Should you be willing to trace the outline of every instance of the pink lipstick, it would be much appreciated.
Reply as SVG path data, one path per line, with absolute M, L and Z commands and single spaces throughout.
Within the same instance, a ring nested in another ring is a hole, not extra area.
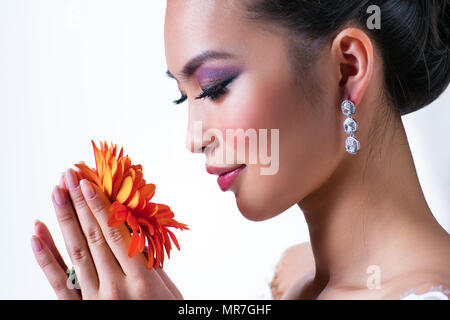
M 218 175 L 218 177 L 217 181 L 222 191 L 226 191 L 230 189 L 232 185 L 242 171 L 246 166 L 245 164 L 237 166 L 223 168 L 217 167 L 213 167 L 207 166 L 206 169 L 208 173 Z

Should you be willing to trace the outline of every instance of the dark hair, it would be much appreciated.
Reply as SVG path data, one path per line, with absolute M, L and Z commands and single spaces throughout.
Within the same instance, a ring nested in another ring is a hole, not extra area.
M 447 87 L 450 80 L 449 55 L 450 9 L 450 0 L 310 0 L 250 0 L 247 5 L 248 15 L 250 19 L 274 22 L 284 27 L 295 36 L 301 35 L 307 46 L 314 48 L 311 43 L 326 43 L 336 35 L 343 27 L 352 22 L 365 29 L 374 41 L 381 52 L 384 63 L 385 92 L 393 107 L 402 115 L 415 111 L 427 105 L 437 98 Z M 372 5 L 377 5 L 380 9 L 380 29 L 370 29 L 365 26 L 370 15 L 366 9 Z

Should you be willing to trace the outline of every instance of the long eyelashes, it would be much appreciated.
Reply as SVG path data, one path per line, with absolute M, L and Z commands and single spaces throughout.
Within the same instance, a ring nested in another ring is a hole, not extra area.
M 228 86 L 234 81 L 237 76 L 237 75 L 230 78 L 211 86 L 207 88 L 202 89 L 202 93 L 196 97 L 194 98 L 196 99 L 200 99 L 208 97 L 212 100 L 218 99 L 219 98 L 225 94 L 226 94 L 228 90 Z M 173 103 L 177 105 L 182 103 L 187 99 L 187 95 L 186 94 L 182 94 L 182 96 L 178 99 L 173 101 Z
M 218 99 L 219 98 L 227 92 L 228 88 L 227 89 L 228 85 L 238 76 L 234 76 L 230 78 L 219 83 L 204 89 L 202 89 L 203 91 L 200 95 L 195 98 L 196 99 L 201 99 L 207 97 L 208 97 L 212 100 Z
M 177 105 L 182 103 L 187 99 L 187 95 L 183 94 L 182 95 L 179 99 L 174 100 L 173 103 Z

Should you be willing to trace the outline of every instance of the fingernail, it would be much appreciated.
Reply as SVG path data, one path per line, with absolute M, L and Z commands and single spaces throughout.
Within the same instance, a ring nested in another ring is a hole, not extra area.
M 53 189 L 53 195 L 55 198 L 56 203 L 61 206 L 65 205 L 67 201 L 66 195 L 64 191 L 60 187 L 56 186 Z
M 65 173 L 63 173 L 65 172 L 61 173 L 59 184 L 60 187 L 64 189 L 67 189 L 67 187 L 65 183 L 65 179 L 64 177 Z
M 83 195 L 84 195 L 86 199 L 90 200 L 93 199 L 96 193 L 93 187 L 90 182 L 85 179 L 82 179 L 80 183 Z
M 76 174 L 73 170 L 69 168 L 66 172 L 66 178 L 68 186 L 70 189 L 74 189 L 74 188 L 78 187 L 79 183 L 79 182 L 78 178 Z
M 31 238 L 31 244 L 33 251 L 37 253 L 41 251 L 43 247 L 41 242 L 38 237 L 37 237 L 33 235 Z

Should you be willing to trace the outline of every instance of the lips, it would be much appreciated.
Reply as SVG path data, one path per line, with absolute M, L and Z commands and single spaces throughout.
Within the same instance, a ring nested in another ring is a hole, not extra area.
M 245 169 L 246 165 L 242 164 L 243 165 L 239 165 L 231 167 L 218 167 L 206 166 L 206 169 L 208 173 L 218 175 L 218 177 L 217 181 L 222 191 L 226 191 L 230 189 L 232 185 L 242 170 Z
M 244 164 L 242 165 L 238 165 L 226 167 L 220 167 L 206 166 L 206 169 L 209 174 L 219 175 L 219 176 L 236 169 L 239 167 L 246 165 Z

